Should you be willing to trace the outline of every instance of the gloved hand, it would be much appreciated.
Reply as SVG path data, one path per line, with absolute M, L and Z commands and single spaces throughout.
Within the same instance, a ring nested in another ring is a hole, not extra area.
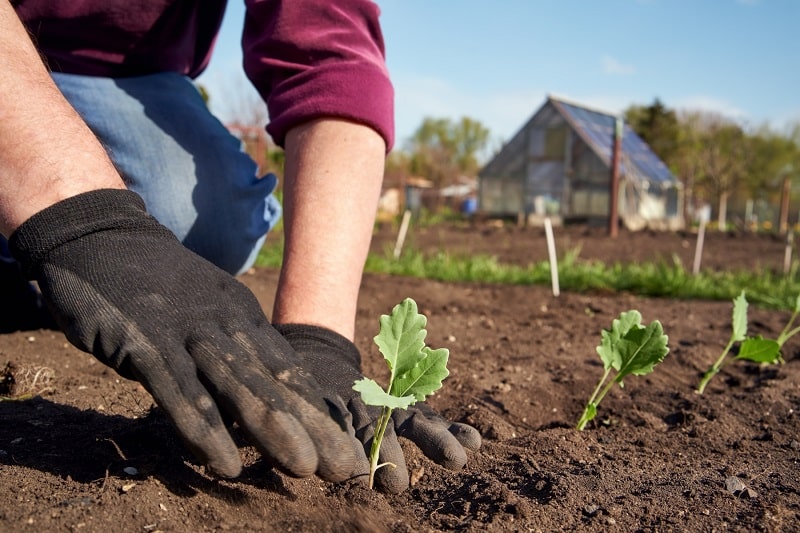
M 477 451 L 481 444 L 481 437 L 477 430 L 469 425 L 447 421 L 425 404 L 418 403 L 405 410 L 393 410 L 393 423 L 388 426 L 382 442 L 379 462 L 392 462 L 397 468 L 383 467 L 376 472 L 375 482 L 380 488 L 391 493 L 399 493 L 409 487 L 409 478 L 402 450 L 397 439 L 398 435 L 407 438 L 416 444 L 428 458 L 449 469 L 456 470 L 463 468 L 467 461 L 465 449 Z M 356 346 L 346 338 L 328 329 L 314 326 L 297 324 L 278 325 L 274 327 L 287 339 L 304 361 L 304 368 L 310 372 L 322 386 L 327 399 L 337 395 L 344 401 L 351 416 L 356 436 L 362 444 L 365 456 L 369 453 L 376 420 L 380 417 L 381 407 L 366 406 L 352 387 L 355 381 L 362 378 L 360 354 Z
M 344 480 L 363 468 L 363 460 L 353 452 L 353 437 L 344 414 L 325 402 L 314 379 L 297 366 L 299 359 L 285 339 L 271 327 L 254 295 L 233 277 L 186 249 L 169 231 L 146 213 L 142 200 L 133 192 L 121 190 L 99 190 L 72 197 L 41 211 L 22 224 L 10 238 L 11 250 L 29 277 L 37 280 L 49 307 L 66 336 L 76 347 L 91 353 L 124 376 L 139 379 L 170 418 L 190 449 L 219 476 L 236 477 L 242 468 L 239 453 L 224 424 L 221 412 L 237 422 L 267 459 L 287 473 L 298 477 L 315 473 L 330 481 Z

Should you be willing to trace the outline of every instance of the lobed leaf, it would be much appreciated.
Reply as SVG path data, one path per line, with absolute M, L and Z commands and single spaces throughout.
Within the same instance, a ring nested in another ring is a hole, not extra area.
M 394 307 L 390 315 L 382 315 L 380 319 L 380 333 L 374 337 L 374 341 L 388 364 L 391 371 L 390 384 L 394 380 L 395 376 L 406 373 L 423 357 L 422 350 L 425 345 L 425 338 L 427 334 L 425 328 L 427 321 L 425 316 L 417 312 L 416 301 L 408 297 L 404 301 Z
M 760 336 L 753 338 L 748 338 L 743 341 L 740 346 L 739 352 L 735 359 L 742 359 L 762 363 L 775 363 L 781 359 L 780 346 L 777 341 L 769 339 L 765 339 Z
M 387 407 L 391 409 L 406 409 L 418 400 L 412 395 L 399 397 L 391 395 L 382 389 L 375 381 L 368 378 L 363 378 L 355 382 L 352 388 L 361 394 L 362 399 L 365 404 L 374 406 Z
M 656 320 L 645 328 L 632 329 L 625 334 L 618 344 L 618 355 L 621 361 L 621 365 L 615 378 L 621 385 L 621 379 L 627 375 L 644 375 L 652 372 L 655 365 L 661 362 L 669 352 L 667 336 L 663 334 L 663 328 L 660 322 Z
M 422 349 L 423 357 L 412 367 L 407 371 L 397 376 L 391 385 L 390 394 L 397 396 L 407 396 L 411 395 L 418 401 L 424 401 L 426 396 L 442 387 L 442 381 L 450 374 L 446 367 L 450 353 L 446 348 L 442 348 L 434 350 L 426 346 Z
M 612 325 L 610 330 L 603 330 L 601 333 L 601 344 L 595 349 L 604 363 L 605 369 L 613 368 L 619 371 L 623 363 L 619 351 L 619 345 L 624 336 L 632 330 L 641 328 L 641 314 L 636 310 L 620 313 L 619 318 L 613 320 Z
M 425 397 L 441 387 L 443 380 L 450 374 L 446 367 L 450 352 L 445 348 L 434 350 L 425 345 L 427 318 L 418 312 L 417 303 L 412 299 L 407 297 L 404 301 L 394 307 L 390 315 L 382 315 L 380 319 L 380 331 L 374 340 L 390 368 L 391 375 L 387 392 L 376 385 L 362 384 L 355 388 L 358 392 L 366 391 L 369 396 L 370 405 L 405 408 L 417 401 L 424 401 Z M 402 405 L 395 405 L 388 397 L 403 398 Z M 406 398 L 412 398 L 410 404 Z

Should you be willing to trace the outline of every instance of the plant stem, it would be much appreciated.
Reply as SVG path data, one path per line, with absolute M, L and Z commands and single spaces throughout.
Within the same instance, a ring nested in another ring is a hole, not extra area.
M 378 464 L 380 447 L 389 422 L 390 422 L 392 409 L 388 407 L 383 407 L 379 418 L 376 425 L 376 430 L 372 442 L 370 452 L 369 489 L 373 488 L 375 472 L 380 468 L 388 465 L 393 467 L 397 466 L 389 462 Z
M 604 388 L 601 393 L 598 397 L 595 403 L 599 404 L 605 396 L 610 390 L 617 381 L 615 380 L 611 380 Z
M 587 423 L 595 416 L 589 416 L 590 406 L 594 405 L 595 407 L 599 401 L 594 401 L 604 383 L 610 374 L 611 368 L 607 368 L 603 376 L 599 381 L 597 385 L 589 399 L 576 427 L 577 430 L 582 431 Z
M 590 401 L 585 408 L 576 426 L 577 431 L 582 431 L 585 427 L 588 422 L 594 418 L 594 415 L 590 416 L 589 413 L 592 405 Z M 595 407 L 595 414 L 596 412 L 596 405 Z
M 708 371 L 705 374 L 700 382 L 696 391 L 699 394 L 703 394 L 705 388 L 709 381 L 721 370 L 724 361 L 730 350 L 735 342 L 735 339 L 732 337 L 726 346 L 721 355 Z
M 790 319 L 782 331 L 777 340 L 778 344 L 782 347 L 785 342 L 800 331 L 800 327 L 795 328 L 789 331 L 792 325 L 800 312 L 799 310 L 795 310 L 792 315 Z
M 787 340 L 799 332 L 800 332 L 800 326 L 799 326 L 787 332 L 783 331 L 776 341 L 781 347 L 784 345 Z
M 599 403 L 599 400 L 595 401 L 602 386 L 608 377 L 611 371 L 610 367 L 605 370 L 604 374 L 594 390 L 588 402 L 589 403 L 595 403 L 595 404 Z

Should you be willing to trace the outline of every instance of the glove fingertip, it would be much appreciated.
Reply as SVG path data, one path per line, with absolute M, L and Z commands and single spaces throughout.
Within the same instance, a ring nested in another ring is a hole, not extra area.
M 479 432 L 471 426 L 460 423 L 453 423 L 449 428 L 450 433 L 454 436 L 463 447 L 471 451 L 478 451 L 482 444 L 482 438 Z
M 410 483 L 408 475 L 404 467 L 386 465 L 380 469 L 376 474 L 376 482 L 379 489 L 388 494 L 399 494 L 408 489 Z M 382 471 L 391 471 L 391 473 L 382 473 Z
M 451 470 L 460 470 L 467 464 L 467 456 L 463 446 L 457 437 L 451 432 L 454 424 L 445 425 L 440 422 L 440 418 L 428 418 L 418 413 L 409 419 L 408 423 L 403 428 L 402 435 L 414 442 L 427 457 L 441 466 Z M 474 444 L 474 439 L 469 440 Z
M 360 442 L 353 440 L 353 446 L 348 446 L 344 444 L 337 447 L 341 452 L 335 454 L 329 453 L 325 449 L 320 455 L 319 466 L 316 473 L 319 477 L 327 481 L 336 483 L 357 477 L 369 472 L 369 464 L 361 448 Z M 351 457 L 345 457 L 343 451 L 349 448 L 352 452 Z
M 225 478 L 235 478 L 239 476 L 242 469 L 242 465 L 238 455 L 235 458 L 229 457 L 218 458 L 209 462 L 206 466 L 216 475 Z
M 428 450 L 429 454 L 428 456 L 443 467 L 453 471 L 457 471 L 463 469 L 466 464 L 468 459 L 463 447 L 450 445 L 449 443 L 441 443 L 437 446 L 434 446 L 432 450 Z
M 375 480 L 376 484 L 381 491 L 390 494 L 399 494 L 406 490 L 410 485 L 410 481 L 404 458 L 401 453 L 400 459 L 390 460 L 381 456 L 381 462 L 387 462 L 392 463 L 381 467 L 375 474 Z
M 214 475 L 225 478 L 235 478 L 240 475 L 242 468 L 241 459 L 237 448 L 224 426 L 212 426 L 207 428 L 203 438 L 193 432 L 181 434 L 185 443 L 197 458 L 201 460 Z

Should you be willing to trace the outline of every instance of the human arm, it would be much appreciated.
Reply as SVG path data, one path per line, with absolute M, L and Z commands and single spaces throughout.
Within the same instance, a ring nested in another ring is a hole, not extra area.
M 172 421 L 189 448 L 218 474 L 235 477 L 242 467 L 238 451 L 223 421 L 223 414 L 238 423 L 268 460 L 292 475 L 303 476 L 316 472 L 328 480 L 342 480 L 361 470 L 362 459 L 353 452 L 352 432 L 317 391 L 318 385 L 299 369 L 294 351 L 270 325 L 252 294 L 239 282 L 183 247 L 170 232 L 146 213 L 141 198 L 124 188 L 124 184 L 99 143 L 59 93 L 7 2 L 0 2 L 0 94 L 5 95 L 0 112 L 0 230 L 9 237 L 12 251 L 30 277 L 37 280 L 53 314 L 70 341 L 128 377 L 140 380 Z
M 0 77 L 0 94 L 3 98 L 0 108 L 0 233 L 8 237 L 19 225 L 33 214 L 62 200 L 83 192 L 102 188 L 123 189 L 125 185 L 100 144 L 53 84 L 31 40 L 8 2 L 0 2 L 0 65 L 4 74 Z
M 285 146 L 284 207 L 285 240 L 284 257 L 273 315 L 277 328 L 306 360 L 306 367 L 329 393 L 336 394 L 347 403 L 357 436 L 367 446 L 379 411 L 365 406 L 352 389 L 353 382 L 362 377 L 360 355 L 352 342 L 359 289 L 371 238 L 383 174 L 385 155 L 393 139 L 391 86 L 383 59 L 383 45 L 373 2 L 359 0 L 346 2 L 250 2 L 245 35 L 245 64 L 252 80 L 270 106 L 270 132 Z M 466 449 L 478 449 L 481 440 L 475 429 L 445 421 L 424 406 L 395 417 L 397 433 L 407 436 L 439 463 L 457 470 L 467 461 Z M 381 469 L 377 483 L 392 493 L 408 487 L 404 458 L 392 426 L 382 446 L 382 460 L 398 464 L 397 469 Z M 258 31 L 258 21 L 263 19 L 282 28 L 276 35 L 268 30 Z M 293 33 L 291 25 L 301 19 L 303 28 Z
M 356 305 L 364 262 L 368 252 L 383 174 L 384 158 L 393 141 L 393 89 L 385 64 L 383 40 L 378 22 L 379 8 L 369 0 L 330 2 L 326 0 L 248 0 L 242 43 L 246 73 L 269 107 L 270 119 L 268 130 L 277 144 L 285 147 L 286 159 L 284 182 L 285 252 L 273 318 L 278 323 L 305 323 L 327 327 L 348 338 L 353 339 Z

